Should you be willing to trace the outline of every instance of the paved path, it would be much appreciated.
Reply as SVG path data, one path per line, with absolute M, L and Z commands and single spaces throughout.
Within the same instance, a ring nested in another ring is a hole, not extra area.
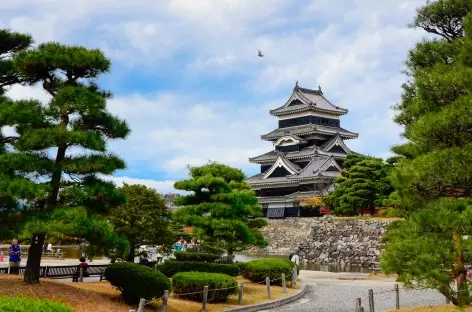
M 395 308 L 395 295 L 393 291 L 393 287 L 395 283 L 394 279 L 385 278 L 381 279 L 367 279 L 367 274 L 349 273 L 335 273 L 308 271 L 301 271 L 300 277 L 305 284 L 310 284 L 313 290 L 297 301 L 280 307 L 269 310 L 266 312 L 351 312 L 355 310 L 355 304 L 356 298 L 362 298 L 362 304 L 367 312 L 368 310 L 368 302 L 367 298 L 369 289 L 373 289 L 374 293 L 374 304 L 376 312 L 388 311 Z M 400 291 L 400 307 L 444 304 L 446 299 L 438 292 L 433 290 L 419 291 L 406 291 L 402 289 Z

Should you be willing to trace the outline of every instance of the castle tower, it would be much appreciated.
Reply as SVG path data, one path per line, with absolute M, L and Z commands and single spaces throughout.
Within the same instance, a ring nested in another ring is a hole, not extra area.
M 342 128 L 340 124 L 340 116 L 347 114 L 348 110 L 331 104 L 324 96 L 320 88 L 316 90 L 307 89 L 299 87 L 297 82 L 289 99 L 283 106 L 270 111 L 271 115 L 279 117 L 278 128 L 270 133 L 260 136 L 264 140 L 271 141 L 276 149 L 265 154 L 249 159 L 253 163 L 259 164 L 261 168 L 261 173 L 246 179 L 255 191 L 263 208 L 265 216 L 270 218 L 279 217 L 300 216 L 300 198 L 311 196 L 321 196 L 331 188 L 335 177 L 339 176 L 342 162 L 351 152 L 343 140 L 358 138 L 358 134 Z

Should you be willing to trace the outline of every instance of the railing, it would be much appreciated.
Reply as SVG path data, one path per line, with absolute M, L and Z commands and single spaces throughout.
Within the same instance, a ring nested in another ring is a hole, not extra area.
M 201 311 L 206 311 L 208 302 L 212 300 L 211 295 L 209 299 L 209 294 L 222 290 L 238 289 L 238 304 L 241 305 L 243 304 L 244 285 L 245 284 L 241 283 L 237 286 L 227 288 L 213 289 L 209 289 L 208 286 L 204 286 L 202 290 L 200 291 L 189 293 L 174 293 L 174 296 L 180 297 L 197 294 L 202 294 L 202 307 Z M 293 288 L 298 280 L 297 269 L 293 268 L 291 274 L 286 277 L 284 273 L 281 274 L 280 278 L 274 279 L 272 280 L 268 277 L 263 281 L 255 283 L 253 284 L 266 284 L 266 294 L 268 299 L 271 299 L 271 293 L 270 284 L 276 282 L 281 281 L 282 292 L 285 293 L 287 292 L 286 285 L 286 278 L 291 278 L 290 279 L 290 287 Z M 137 310 L 129 310 L 129 312 L 144 312 L 144 307 L 153 303 L 157 301 L 162 300 L 162 307 L 161 312 L 168 312 L 168 305 L 169 291 L 165 289 L 163 297 L 147 300 L 141 298 Z

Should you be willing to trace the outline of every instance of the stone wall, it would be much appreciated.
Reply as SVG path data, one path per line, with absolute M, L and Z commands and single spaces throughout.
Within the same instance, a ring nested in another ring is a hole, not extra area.
M 384 220 L 374 220 L 331 218 L 324 219 L 316 218 L 290 218 L 281 220 L 270 220 L 268 225 L 264 230 L 264 235 L 269 243 L 266 252 L 274 254 L 288 254 L 296 248 L 301 260 L 310 262 L 350 264 L 368 266 L 378 266 L 380 251 L 380 239 L 385 232 L 386 228 L 392 221 Z

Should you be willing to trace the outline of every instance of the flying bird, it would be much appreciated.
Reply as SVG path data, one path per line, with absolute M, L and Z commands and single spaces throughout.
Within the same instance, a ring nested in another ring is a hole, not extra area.
M 258 56 L 260 57 L 264 57 L 264 56 L 261 51 L 262 50 L 258 50 Z

